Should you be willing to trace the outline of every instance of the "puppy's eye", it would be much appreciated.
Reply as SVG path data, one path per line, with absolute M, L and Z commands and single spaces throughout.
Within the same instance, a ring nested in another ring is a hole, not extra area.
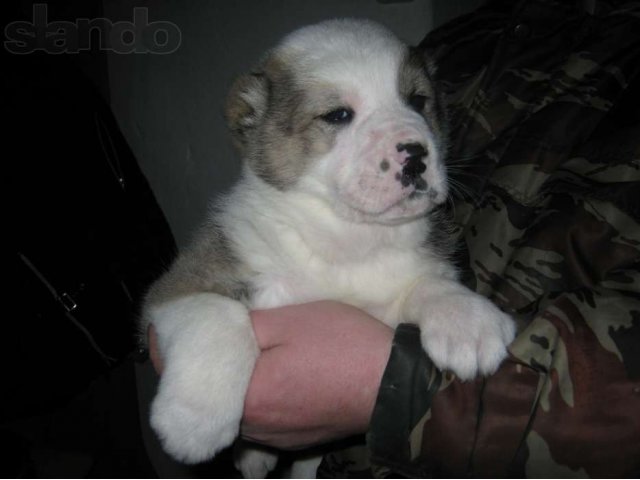
M 353 118 L 354 113 L 351 109 L 342 107 L 331 111 L 319 117 L 324 121 L 331 124 L 340 125 L 346 124 L 350 123 Z
M 422 112 L 425 106 L 428 98 L 424 95 L 418 94 L 411 94 L 408 99 L 408 103 L 411 108 L 418 112 Z

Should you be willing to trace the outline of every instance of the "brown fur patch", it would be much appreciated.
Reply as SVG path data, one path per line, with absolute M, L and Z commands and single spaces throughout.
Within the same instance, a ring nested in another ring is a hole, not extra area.
M 422 51 L 409 47 L 403 60 L 401 63 L 398 78 L 398 88 L 400 95 L 408 101 L 410 95 L 415 94 L 424 95 L 427 99 L 425 106 L 421 114 L 425 119 L 431 131 L 435 134 L 436 138 L 445 139 L 447 132 L 447 119 L 444 111 L 442 98 L 435 86 L 432 77 L 435 67 L 426 60 Z
M 273 52 L 262 65 L 259 72 L 239 78 L 232 88 L 227 103 L 227 120 L 237 144 L 253 171 L 268 183 L 280 189 L 285 189 L 296 182 L 314 159 L 331 149 L 337 129 L 321 121 L 319 116 L 340 105 L 337 93 L 332 91 L 329 85 L 318 84 L 304 77 L 304 72 L 295 72 L 295 65 L 288 65 Z
M 252 73 L 240 77 L 233 83 L 227 98 L 225 106 L 225 117 L 233 139 L 234 143 L 239 150 L 243 152 L 246 146 L 247 138 L 259 123 L 264 111 L 265 106 L 260 101 L 261 98 L 266 98 L 267 90 L 266 80 L 263 74 L 259 73 Z
M 199 231 L 195 241 L 182 251 L 170 269 L 151 287 L 144 302 L 148 305 L 161 303 L 179 297 L 199 292 L 208 292 L 217 293 L 234 299 L 241 300 L 245 299 L 248 294 L 245 282 L 249 277 L 242 263 L 238 259 L 221 227 L 209 220 Z
M 418 93 L 424 95 L 430 100 L 434 97 L 434 92 L 431 83 L 426 63 L 422 54 L 417 50 L 413 48 L 408 48 L 404 57 L 400 65 L 398 80 L 398 90 L 403 98 L 407 98 L 413 93 Z

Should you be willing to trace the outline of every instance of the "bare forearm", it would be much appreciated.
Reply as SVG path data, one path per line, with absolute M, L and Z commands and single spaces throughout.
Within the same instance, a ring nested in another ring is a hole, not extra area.
M 276 309 L 255 311 L 251 313 L 254 330 L 262 353 L 258 359 L 247 394 L 241 432 L 244 437 L 271 446 L 288 449 L 302 448 L 366 431 L 373 411 L 379 385 L 390 351 L 393 331 L 361 310 L 335 302 L 317 302 L 309 304 L 288 306 Z M 149 344 L 151 360 L 159 374 L 164 368 L 153 325 L 149 330 Z
M 242 435 L 258 442 L 282 448 L 299 448 L 367 431 L 379 385 L 388 358 L 393 333 L 391 329 L 359 310 L 349 306 L 332 302 L 319 302 L 311 304 L 291 306 L 278 309 L 252 312 L 252 320 L 262 353 L 256 366 L 246 399 Z

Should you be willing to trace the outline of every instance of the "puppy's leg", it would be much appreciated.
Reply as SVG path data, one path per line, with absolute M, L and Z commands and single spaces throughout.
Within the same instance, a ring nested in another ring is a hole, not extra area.
M 461 380 L 468 380 L 479 374 L 486 375 L 495 372 L 503 359 L 507 356 L 507 347 L 515 337 L 515 325 L 512 319 L 500 310 L 490 301 L 452 280 L 424 278 L 414 287 L 403 305 L 403 318 L 420 326 L 422 344 L 427 353 L 438 368 L 453 371 Z
M 259 350 L 253 332 L 247 309 L 239 302 L 214 293 L 195 293 L 155 305 L 148 309 L 149 321 L 155 325 L 165 368 L 161 378 L 158 392 L 151 408 L 151 424 L 159 436 L 166 451 L 177 459 L 186 463 L 195 463 L 209 459 L 222 449 L 230 445 L 238 434 L 246 392 Z

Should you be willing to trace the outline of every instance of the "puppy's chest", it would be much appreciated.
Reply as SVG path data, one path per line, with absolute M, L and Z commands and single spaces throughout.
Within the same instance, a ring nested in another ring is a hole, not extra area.
M 261 255 L 254 253 L 247 257 L 250 268 L 254 273 L 250 281 L 250 302 L 252 308 L 273 308 L 290 304 L 322 300 L 333 300 L 345 302 L 381 316 L 386 315 L 390 308 L 402 298 L 424 271 L 424 263 L 416 253 L 393 250 L 376 252 L 370 256 L 355 260 L 331 261 L 322 256 L 302 249 L 296 252 L 283 251 L 278 255 Z

